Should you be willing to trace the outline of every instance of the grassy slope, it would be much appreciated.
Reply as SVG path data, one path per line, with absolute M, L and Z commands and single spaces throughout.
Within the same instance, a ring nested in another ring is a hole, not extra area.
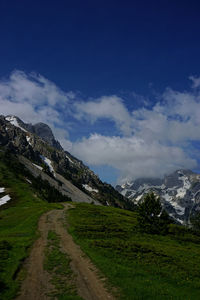
M 171 234 L 166 236 L 142 234 L 137 231 L 137 217 L 136 213 L 109 207 L 101 207 L 85 204 L 78 204 L 75 209 L 69 211 L 70 230 L 75 239 L 98 267 L 108 278 L 110 284 L 119 287 L 120 299 L 199 299 L 200 281 L 200 238 L 174 225 L 171 228 Z
M 27 256 L 30 247 L 37 236 L 37 225 L 39 217 L 45 212 L 50 209 L 57 208 L 61 208 L 62 206 L 58 204 L 50 204 L 42 200 L 36 196 L 31 188 L 31 185 L 25 182 L 23 175 L 16 176 L 5 164 L 0 156 L 0 187 L 6 187 L 12 199 L 9 203 L 0 208 L 0 280 L 1 290 L 0 299 L 12 299 L 16 292 L 18 287 L 18 281 L 15 280 L 22 262 Z M 9 246 L 7 251 L 4 247 L 4 242 L 1 241 L 7 241 Z M 6 285 L 6 289 L 3 291 L 4 284 Z

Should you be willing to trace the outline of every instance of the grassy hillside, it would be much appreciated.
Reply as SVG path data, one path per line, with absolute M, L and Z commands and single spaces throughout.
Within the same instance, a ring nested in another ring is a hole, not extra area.
M 170 234 L 165 236 L 145 234 L 140 233 L 137 228 L 137 214 L 133 212 L 118 209 L 109 207 L 101 207 L 85 204 L 78 204 L 75 209 L 71 209 L 69 212 L 70 229 L 73 236 L 97 266 L 108 278 L 110 284 L 119 287 L 118 293 L 121 299 L 199 299 L 200 281 L 200 237 L 193 234 L 182 227 L 175 225 L 170 225 Z
M 200 237 L 182 227 L 175 225 L 170 225 L 169 234 L 164 236 L 146 234 L 139 232 L 137 224 L 137 213 L 111 207 L 96 206 L 89 204 L 75 204 L 75 208 L 68 211 L 71 232 L 74 238 L 108 279 L 110 285 L 118 288 L 117 295 L 122 299 L 199 299 L 200 281 Z M 38 218 L 45 212 L 54 208 L 61 208 L 60 204 L 48 203 L 48 198 L 52 202 L 57 196 L 60 201 L 65 200 L 48 187 L 48 183 L 35 181 L 16 160 L 0 150 L 0 187 L 5 187 L 12 200 L 0 208 L 0 300 L 11 300 L 16 294 L 18 288 L 19 278 L 23 277 L 21 270 L 22 263 L 29 253 L 30 247 L 38 236 L 37 229 Z M 32 180 L 32 184 L 28 183 L 26 179 Z
M 0 292 L 0 299 L 12 299 L 16 292 L 18 287 L 18 282 L 15 278 L 19 276 L 19 271 L 23 260 L 27 257 L 30 247 L 37 236 L 37 225 L 40 215 L 52 208 L 61 208 L 61 204 L 51 204 L 37 196 L 35 191 L 31 184 L 28 183 L 25 176 L 22 171 L 21 166 L 13 158 L 8 165 L 4 152 L 0 152 L 0 187 L 6 187 L 6 193 L 10 195 L 12 200 L 5 205 L 0 207 Z

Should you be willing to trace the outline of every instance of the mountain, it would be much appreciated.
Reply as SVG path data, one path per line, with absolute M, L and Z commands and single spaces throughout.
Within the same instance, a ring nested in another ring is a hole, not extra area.
M 178 170 L 173 173 L 164 177 L 163 179 L 157 178 L 139 178 L 134 181 L 126 183 L 122 185 L 118 185 L 116 188 L 121 194 L 136 204 L 141 200 L 144 195 L 152 191 L 157 194 L 160 198 L 161 202 L 163 206 L 169 214 L 172 217 L 180 223 L 185 224 L 189 224 L 191 215 L 200 210 L 200 174 L 197 174 L 189 170 Z
M 24 164 L 35 177 L 41 176 L 45 180 L 46 180 L 63 194 L 69 197 L 74 201 L 92 203 L 92 202 L 106 205 L 110 205 L 123 208 L 129 208 L 133 204 L 129 201 L 128 201 L 110 185 L 101 181 L 97 175 L 93 172 L 79 160 L 63 149 L 59 143 L 55 138 L 49 126 L 42 123 L 38 123 L 34 125 L 25 123 L 16 116 L 0 116 L 0 148 L 15 154 L 20 162 Z
M 6 117 L 7 122 L 8 121 L 13 125 L 24 130 L 25 130 L 38 136 L 41 138 L 51 146 L 59 150 L 63 150 L 60 144 L 57 140 L 55 140 L 53 133 L 51 129 L 47 124 L 43 123 L 40 122 L 33 125 L 34 124 L 27 124 L 25 123 L 17 117 L 15 116 L 10 116 L 12 115 Z
M 199 232 L 176 224 L 169 224 L 168 231 L 164 234 L 154 234 L 143 232 L 138 227 L 138 212 L 115 208 L 110 205 L 126 208 L 130 203 L 109 185 L 102 183 L 96 175 L 80 161 L 67 152 L 55 148 L 34 133 L 29 132 L 26 126 L 13 116 L 6 117 L 0 116 L 0 284 L 0 300 L 23 299 L 44 299 L 44 294 L 53 299 L 115 299 L 119 297 L 125 299 L 132 299 L 134 294 L 139 299 L 199 299 L 200 275 L 199 266 L 200 260 L 199 251 L 200 237 Z M 156 192 L 159 188 L 170 193 L 177 187 L 176 191 L 180 197 L 184 194 L 189 196 L 188 191 L 192 191 L 196 200 L 199 192 L 199 177 L 191 171 L 185 170 L 180 170 L 163 179 L 140 179 L 118 188 L 126 194 L 125 188 L 130 191 L 129 197 L 139 190 L 142 193 L 153 187 Z M 78 202 L 89 202 L 73 204 L 66 201 L 72 200 Z M 104 290 L 105 284 L 109 287 L 109 294 Z M 61 204 L 57 202 L 66 202 Z

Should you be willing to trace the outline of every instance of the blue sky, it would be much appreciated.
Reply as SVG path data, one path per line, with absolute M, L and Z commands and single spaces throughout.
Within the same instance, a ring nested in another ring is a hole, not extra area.
M 101 179 L 114 183 L 142 176 L 160 176 L 177 168 L 184 167 L 199 170 L 199 154 L 198 115 L 199 110 L 200 42 L 199 36 L 200 28 L 200 21 L 199 17 L 200 7 L 199 1 L 26 1 L 17 1 L 1 0 L 0 5 L 0 106 L 0 112 L 4 114 L 10 113 L 18 115 L 26 121 L 32 122 L 43 121 L 51 125 L 56 135 L 66 148 L 81 159 L 100 175 Z

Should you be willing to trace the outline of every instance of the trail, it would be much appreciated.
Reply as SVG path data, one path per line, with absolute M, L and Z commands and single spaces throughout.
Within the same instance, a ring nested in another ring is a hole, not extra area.
M 63 225 L 66 218 L 65 213 L 68 208 L 73 207 L 69 204 L 65 204 L 63 210 L 52 210 L 42 216 L 39 221 L 38 228 L 41 235 L 39 239 L 34 244 L 31 252 L 26 264 L 27 272 L 26 278 L 22 284 L 20 295 L 15 300 L 46 300 L 53 299 L 47 296 L 53 287 L 49 282 L 50 280 L 50 275 L 43 269 L 44 251 L 47 244 L 47 239 L 48 231 L 51 230 L 55 231 L 57 235 L 59 235 L 61 239 L 61 249 L 71 257 L 71 267 L 76 276 L 76 285 L 79 296 L 86 300 L 112 300 L 116 299 L 105 289 L 103 282 L 104 280 L 99 278 L 97 269 L 96 268 L 81 250 L 79 246 L 75 244 L 71 236 Z

